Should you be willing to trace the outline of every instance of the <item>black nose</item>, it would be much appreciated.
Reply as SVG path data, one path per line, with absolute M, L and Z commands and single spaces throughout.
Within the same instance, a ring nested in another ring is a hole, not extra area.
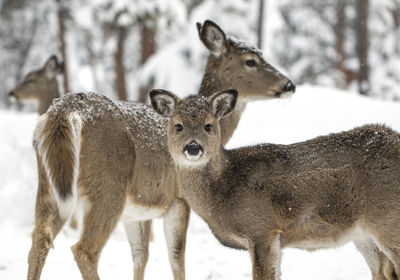
M 14 92 L 12 91 L 11 90 L 8 94 L 9 98 L 10 97 L 14 96 Z
M 203 148 L 199 144 L 194 141 L 192 141 L 184 147 L 184 152 L 186 152 L 187 151 L 189 155 L 195 156 L 199 154 L 201 150 L 201 152 L 203 152 Z
M 294 93 L 296 89 L 296 85 L 293 82 L 289 81 L 289 82 L 285 84 L 284 89 L 287 92 L 292 92 Z

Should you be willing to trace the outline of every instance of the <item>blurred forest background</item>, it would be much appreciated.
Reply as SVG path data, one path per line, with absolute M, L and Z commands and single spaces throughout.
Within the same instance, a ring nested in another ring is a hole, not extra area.
M 200 82 L 208 54 L 198 38 L 195 23 L 210 19 L 216 22 L 227 33 L 255 44 L 262 49 L 267 60 L 284 72 L 297 84 L 308 83 L 346 89 L 365 95 L 400 101 L 400 0 L 188 0 L 0 0 L 0 107 L 8 107 L 7 94 L 29 71 L 41 67 L 50 55 L 55 54 L 66 62 L 66 71 L 60 78 L 60 92 L 93 91 L 124 100 L 146 102 L 148 88 L 156 87 L 168 89 L 181 94 L 195 93 Z

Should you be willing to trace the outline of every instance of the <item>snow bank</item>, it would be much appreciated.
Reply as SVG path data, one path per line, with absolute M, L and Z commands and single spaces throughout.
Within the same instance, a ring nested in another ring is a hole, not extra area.
M 258 102 L 249 105 L 228 147 L 235 147 L 262 142 L 291 143 L 311 138 L 318 135 L 345 130 L 366 123 L 375 122 L 387 124 L 400 132 L 400 104 L 369 99 L 343 91 L 332 89 L 308 86 L 302 86 L 290 99 Z M 19 114 L 0 110 L 0 233 L 0 279 L 22 279 L 26 277 L 28 252 L 30 247 L 30 233 L 33 227 L 33 213 L 37 184 L 36 161 L 31 142 L 33 130 L 38 116 L 32 114 Z M 187 257 L 187 274 L 189 279 L 251 279 L 251 268 L 249 256 L 246 252 L 234 250 L 221 246 L 212 235 L 204 222 L 195 215 L 192 215 L 188 234 Z M 282 280 L 339 279 L 370 279 L 370 273 L 362 257 L 355 249 L 353 244 L 349 244 L 339 249 L 324 250 L 312 253 L 293 249 L 285 249 L 282 264 Z M 133 269 L 129 246 L 122 227 L 120 224 L 103 251 L 99 266 L 102 279 L 132 279 Z M 80 234 L 66 227 L 55 240 L 55 250 L 51 250 L 44 269 L 42 279 L 80 279 L 80 275 L 69 248 L 78 240 Z M 162 229 L 162 220 L 156 220 L 154 224 L 155 240 L 151 245 L 149 261 L 146 272 L 146 279 L 172 279 Z

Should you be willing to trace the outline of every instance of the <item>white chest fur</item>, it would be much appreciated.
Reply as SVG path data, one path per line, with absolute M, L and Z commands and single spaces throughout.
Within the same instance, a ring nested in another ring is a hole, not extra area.
M 312 250 L 326 248 L 338 247 L 343 245 L 351 241 L 357 241 L 366 239 L 371 238 L 370 234 L 359 225 L 356 225 L 355 227 L 340 235 L 335 237 L 329 236 L 325 238 L 318 239 L 314 240 L 306 240 L 295 242 L 289 245 L 289 247 L 293 247 L 301 249 Z
M 165 209 L 155 208 L 146 207 L 134 204 L 128 199 L 126 203 L 125 208 L 123 212 L 121 217 L 121 221 L 125 222 L 136 221 L 143 221 L 152 219 L 160 217 L 165 213 Z

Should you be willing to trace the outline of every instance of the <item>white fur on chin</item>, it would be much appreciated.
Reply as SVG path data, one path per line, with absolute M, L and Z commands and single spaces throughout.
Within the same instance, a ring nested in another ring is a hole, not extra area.
M 181 167 L 188 168 L 201 168 L 208 163 L 207 162 L 207 161 L 205 157 L 204 158 L 205 153 L 201 152 L 198 155 L 194 156 L 191 155 L 186 152 L 188 151 L 185 151 L 185 157 L 182 156 L 174 157 L 174 160 L 177 165 Z

